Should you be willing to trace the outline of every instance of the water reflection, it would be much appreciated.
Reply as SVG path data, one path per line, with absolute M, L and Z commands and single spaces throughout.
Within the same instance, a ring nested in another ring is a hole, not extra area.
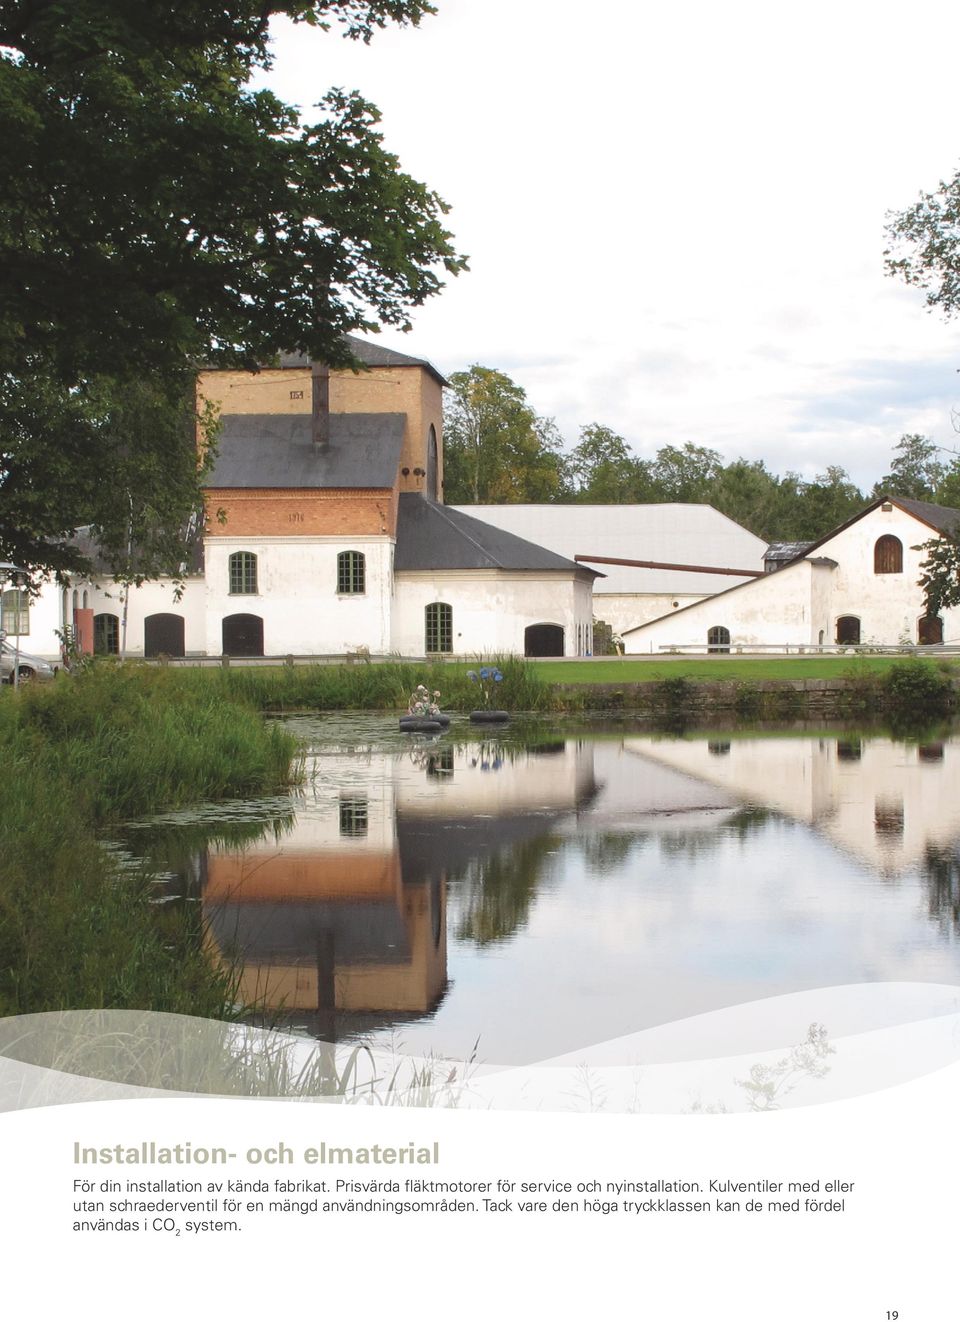
M 409 744 L 377 734 L 372 724 L 342 741 L 329 722 L 300 728 L 312 740 L 307 791 L 287 800 L 242 807 L 240 822 L 154 822 L 130 831 L 140 853 L 180 852 L 171 869 L 202 905 L 210 954 L 237 967 L 242 1000 L 330 1040 L 398 1032 L 407 1049 L 465 1055 L 479 1036 L 486 1059 L 506 1062 L 543 1058 L 658 1023 L 782 992 L 862 981 L 957 981 L 960 964 L 960 803 L 955 792 L 960 746 L 955 738 L 926 744 L 845 735 L 795 738 L 665 738 L 646 734 L 473 740 L 455 733 Z

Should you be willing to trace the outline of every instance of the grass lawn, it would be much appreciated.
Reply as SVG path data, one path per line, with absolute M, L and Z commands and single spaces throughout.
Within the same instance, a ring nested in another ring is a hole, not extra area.
M 681 678 L 710 681 L 743 681 L 851 678 L 884 673 L 907 658 L 894 655 L 876 656 L 800 656 L 748 658 L 721 655 L 709 657 L 601 658 L 564 661 L 534 661 L 529 663 L 536 676 L 551 684 L 631 684 Z M 960 657 L 943 658 L 953 666 L 960 665 Z M 939 666 L 941 660 L 929 662 Z

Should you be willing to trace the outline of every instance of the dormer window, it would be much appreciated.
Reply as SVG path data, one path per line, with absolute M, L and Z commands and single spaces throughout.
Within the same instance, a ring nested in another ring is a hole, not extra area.
M 898 574 L 903 572 L 903 550 L 901 541 L 893 535 L 887 534 L 880 537 L 875 544 L 874 553 L 874 573 L 879 574 Z

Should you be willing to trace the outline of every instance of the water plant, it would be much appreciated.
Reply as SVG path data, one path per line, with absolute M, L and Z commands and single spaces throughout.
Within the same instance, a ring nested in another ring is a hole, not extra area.
M 498 685 L 503 684 L 504 676 L 499 666 L 482 666 L 479 671 L 471 670 L 466 671 L 466 678 L 477 685 L 482 698 L 482 710 L 491 710 L 493 706 L 492 699 Z
M 439 690 L 435 690 L 431 693 L 424 684 L 419 684 L 410 697 L 408 708 L 408 715 L 423 719 L 429 719 L 440 715 L 439 701 L 441 694 Z

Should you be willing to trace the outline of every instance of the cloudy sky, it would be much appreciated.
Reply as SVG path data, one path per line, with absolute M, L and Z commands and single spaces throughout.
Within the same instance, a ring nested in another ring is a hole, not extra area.
M 922 295 L 883 275 L 884 218 L 960 167 L 960 135 L 953 70 L 960 10 L 939 0 L 916 0 L 909 8 L 876 0 L 812 0 L 802 7 L 741 0 L 656 3 L 642 0 L 436 0 L 439 13 L 418 29 L 385 31 L 368 48 L 302 27 L 277 26 L 271 85 L 283 98 L 310 108 L 329 86 L 357 87 L 381 108 L 386 146 L 451 204 L 450 225 L 472 268 L 416 314 L 411 335 L 383 335 L 383 343 L 431 360 L 447 374 L 475 363 L 502 369 L 524 387 L 536 411 L 555 418 L 569 446 L 583 424 L 600 421 L 620 431 L 639 455 L 688 440 L 810 476 L 836 463 L 866 486 L 887 470 L 891 450 L 903 432 L 921 431 L 952 450 L 960 443 L 950 413 L 960 402 L 960 327 L 924 310 Z

